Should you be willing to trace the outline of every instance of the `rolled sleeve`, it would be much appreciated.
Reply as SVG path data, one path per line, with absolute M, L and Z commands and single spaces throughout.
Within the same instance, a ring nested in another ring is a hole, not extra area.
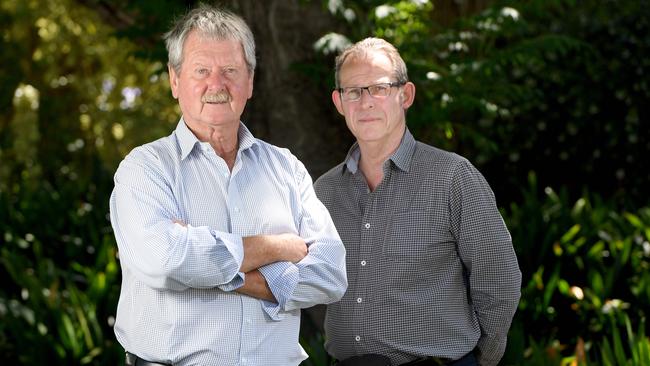
M 238 235 L 226 233 L 221 233 L 214 230 L 211 230 L 212 235 L 218 240 L 220 240 L 227 250 L 232 256 L 238 268 L 240 268 L 244 257 L 244 253 L 242 241 L 242 237 Z M 217 286 L 221 290 L 226 292 L 233 291 L 243 286 L 245 279 L 245 274 L 239 270 L 231 281 Z
M 221 231 L 214 230 L 206 226 L 182 225 L 174 222 L 182 216 L 175 202 L 174 194 L 169 183 L 172 179 L 149 157 L 143 151 L 137 150 L 123 161 L 115 175 L 115 187 L 110 200 L 110 215 L 120 254 L 122 265 L 127 266 L 138 279 L 149 286 L 155 288 L 175 290 L 183 290 L 189 288 L 212 288 L 223 285 L 224 289 L 233 289 L 243 284 L 243 278 L 239 271 L 244 256 L 241 236 Z
M 265 279 L 270 289 L 277 301 L 277 303 L 266 301 L 262 301 L 264 310 L 272 320 L 281 320 L 283 317 L 282 311 L 286 308 L 287 303 L 291 297 L 298 283 L 300 276 L 297 266 L 289 262 L 277 262 L 258 268 Z

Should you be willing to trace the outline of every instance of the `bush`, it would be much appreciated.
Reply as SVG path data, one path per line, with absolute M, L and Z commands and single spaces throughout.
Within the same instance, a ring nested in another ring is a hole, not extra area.
M 584 193 L 583 197 L 572 203 L 565 191 L 558 193 L 548 187 L 540 197 L 535 175 L 531 173 L 529 188 L 523 193 L 524 199 L 521 204 L 512 204 L 505 215 L 511 232 L 523 275 L 522 299 L 513 325 L 512 344 L 520 349 L 510 350 L 509 359 L 522 357 L 521 347 L 559 344 L 561 353 L 574 353 L 573 345 L 584 341 L 593 358 L 607 348 L 607 341 L 600 342 L 610 336 L 618 338 L 618 327 L 630 327 L 626 323 L 643 324 L 650 306 L 650 224 L 650 206 L 635 211 L 619 213 L 613 203 L 604 201 L 594 194 Z M 535 340 L 522 345 L 525 335 L 534 335 Z M 641 328 L 637 332 L 643 340 L 645 329 Z M 627 338 L 631 341 L 633 332 L 629 329 Z
M 70 184 L 63 179 L 58 182 L 24 180 L 11 188 L 11 196 L 0 190 L 0 232 L 4 240 L 0 253 L 0 354 L 4 362 L 18 365 L 45 364 L 57 365 L 82 364 L 111 365 L 119 364 L 123 358 L 119 344 L 114 339 L 112 328 L 119 290 L 119 271 L 116 255 L 116 245 L 106 216 L 110 189 L 108 175 L 80 178 L 79 185 Z M 94 177 L 98 183 L 91 183 Z
M 648 1 L 570 0 L 494 1 L 492 6 L 476 15 L 458 18 L 451 27 L 445 28 L 436 23 L 438 9 L 430 2 L 376 1 L 359 2 L 341 1 L 351 25 L 349 38 L 356 40 L 373 35 L 386 38 L 398 47 L 409 67 L 409 75 L 418 88 L 416 100 L 407 117 L 410 128 L 419 139 L 464 155 L 479 166 L 493 186 L 501 202 L 519 201 L 518 188 L 526 185 L 527 171 L 536 171 L 543 186 L 566 187 L 575 199 L 585 186 L 605 197 L 615 197 L 632 209 L 648 204 L 644 188 L 650 184 L 650 162 L 644 157 L 650 148 L 649 108 L 650 90 L 650 14 L 647 10 Z

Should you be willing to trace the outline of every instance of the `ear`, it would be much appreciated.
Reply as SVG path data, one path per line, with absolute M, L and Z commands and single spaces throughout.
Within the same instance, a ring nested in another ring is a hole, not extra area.
M 251 72 L 249 71 L 248 85 L 249 91 L 248 95 L 248 99 L 251 99 L 253 94 L 254 76 L 254 72 Z
M 401 98 L 400 101 L 402 104 L 403 109 L 407 109 L 413 104 L 415 96 L 416 89 L 414 84 L 411 82 L 407 82 L 402 88 Z
M 338 112 L 342 115 L 344 115 L 343 107 L 342 106 L 342 102 L 339 91 L 338 90 L 334 90 L 332 93 L 332 100 Z
M 168 63 L 168 68 L 170 87 L 171 85 L 172 96 L 176 99 L 178 99 L 178 76 L 175 71 L 173 67 L 172 67 Z

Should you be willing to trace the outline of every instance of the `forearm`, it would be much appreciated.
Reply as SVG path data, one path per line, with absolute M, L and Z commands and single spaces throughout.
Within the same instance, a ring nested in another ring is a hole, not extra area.
M 277 301 L 270 289 L 265 279 L 262 275 L 258 269 L 245 273 L 245 279 L 244 284 L 239 288 L 234 291 L 256 298 L 272 302 L 277 303 Z
M 347 288 L 347 278 L 344 259 L 345 255 L 342 243 L 337 251 L 331 244 L 320 245 L 328 246 L 329 255 L 324 255 L 320 246 L 319 251 L 314 250 L 315 253 L 311 254 L 303 261 L 297 264 L 298 279 L 292 294 L 285 304 L 285 311 L 309 307 L 319 304 L 328 304 L 340 300 Z
M 293 234 L 281 234 L 277 235 L 260 235 L 245 237 L 243 239 L 243 244 L 244 258 L 239 271 L 246 273 L 268 264 L 280 261 L 297 262 L 307 255 L 307 247 L 303 239 Z
M 280 262 L 261 267 L 260 271 L 265 278 L 278 303 L 277 309 L 269 309 L 271 316 L 281 310 L 286 311 L 309 307 L 318 304 L 330 303 L 339 300 L 343 295 L 347 286 L 347 279 L 345 271 L 345 253 L 342 243 L 337 239 L 332 241 L 325 239 L 319 243 L 312 243 L 309 254 L 298 263 Z
M 256 236 L 243 237 L 243 242 L 244 258 L 240 270 L 242 272 L 247 273 L 264 265 L 277 261 L 279 256 L 271 237 L 266 235 L 256 235 Z
M 111 221 L 120 252 L 120 258 L 123 266 L 127 268 L 141 281 L 151 287 L 160 289 L 183 290 L 187 288 L 211 288 L 231 281 L 237 275 L 243 256 L 241 237 L 232 234 L 214 231 L 207 227 L 194 227 L 176 224 L 169 216 L 178 216 L 170 209 L 166 210 L 162 204 L 155 204 L 155 198 L 142 193 L 138 194 L 127 186 L 117 183 L 110 201 L 110 209 Z
M 479 361 L 481 365 L 497 365 L 505 350 L 506 346 L 509 329 L 517 307 L 520 296 L 519 287 L 510 287 L 507 286 L 499 288 L 498 292 L 490 294 L 488 291 L 473 290 L 473 301 L 475 312 L 478 318 L 482 334 L 477 345 Z M 517 277 L 514 273 L 511 277 Z

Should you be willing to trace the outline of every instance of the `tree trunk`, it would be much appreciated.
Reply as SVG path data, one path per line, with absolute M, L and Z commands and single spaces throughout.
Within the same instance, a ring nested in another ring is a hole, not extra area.
M 446 29 L 451 25 L 459 18 L 472 15 L 480 12 L 488 7 L 493 2 L 489 0 L 439 0 L 433 1 L 434 7 L 433 19 L 442 29 Z
M 327 70 L 309 68 L 314 65 L 322 64 L 322 60 L 314 62 L 318 57 L 312 47 L 315 41 L 328 32 L 338 28 L 336 19 L 325 11 L 319 1 L 277 0 L 262 1 L 231 1 L 230 7 L 244 18 L 251 27 L 256 39 L 258 65 L 255 76 L 254 92 L 242 119 L 256 136 L 276 145 L 289 148 L 306 166 L 314 179 L 344 158 L 346 151 L 340 146 L 349 146 L 353 141 L 342 116 L 338 115 L 331 101 L 331 93 L 334 63 L 333 57 L 327 61 Z

